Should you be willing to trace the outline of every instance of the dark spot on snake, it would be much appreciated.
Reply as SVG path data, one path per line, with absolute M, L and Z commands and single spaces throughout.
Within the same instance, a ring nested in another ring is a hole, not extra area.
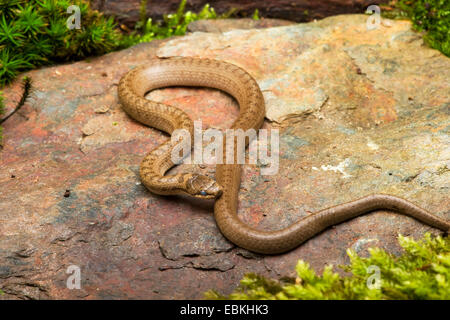
M 67 189 L 64 194 L 64 198 L 65 196 L 66 198 L 70 196 L 70 190 Z
M 13 180 L 16 176 L 15 175 L 11 175 L 11 177 Z

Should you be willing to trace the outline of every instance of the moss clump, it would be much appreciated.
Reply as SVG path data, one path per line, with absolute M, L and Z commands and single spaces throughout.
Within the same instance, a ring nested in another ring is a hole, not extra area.
M 389 18 L 403 18 L 408 17 L 412 22 L 415 30 L 420 31 L 425 31 L 426 33 L 424 37 L 425 41 L 429 46 L 438 50 L 450 58 L 450 1 L 446 0 L 398 0 L 394 1 L 391 1 L 391 6 L 395 9 L 383 15 Z
M 450 56 L 450 1 L 446 0 L 428 0 L 410 1 L 402 0 L 399 4 L 401 9 L 405 10 L 411 18 L 416 29 L 420 31 L 426 31 L 425 40 L 431 47 L 436 49 L 448 56 Z
M 259 11 L 258 9 L 255 9 L 253 14 L 252 17 L 253 20 L 260 20 Z
M 146 8 L 147 0 L 141 0 L 140 15 L 140 20 L 136 26 L 136 31 L 124 38 L 123 43 L 126 43 L 127 46 L 138 43 L 151 41 L 155 39 L 163 39 L 171 36 L 184 35 L 186 32 L 188 24 L 194 21 L 202 19 L 209 19 L 224 18 L 228 17 L 231 13 L 218 16 L 213 8 L 211 8 L 208 3 L 203 7 L 201 11 L 197 13 L 185 10 L 186 4 L 186 0 L 181 0 L 180 4 L 176 12 L 172 14 L 164 15 L 162 22 L 155 22 L 150 18 L 146 19 Z
M 0 0 L 0 87 L 12 81 L 18 73 L 46 64 L 59 61 L 75 60 L 84 58 L 88 56 L 104 54 L 118 47 L 121 35 L 115 28 L 113 18 L 106 18 L 100 13 L 91 9 L 87 1 L 79 0 L 32 0 L 28 1 L 18 0 Z M 80 15 L 80 29 L 68 29 L 68 21 L 73 13 L 67 13 L 67 9 L 72 5 L 78 6 Z
M 350 265 L 340 267 L 345 271 L 353 273 L 348 277 L 343 277 L 332 271 L 333 266 L 327 266 L 319 277 L 306 262 L 300 260 L 296 266 L 297 278 L 292 281 L 279 281 L 265 278 L 255 274 L 247 274 L 241 281 L 240 287 L 227 297 L 213 290 L 206 292 L 205 297 L 209 299 L 231 299 L 235 300 L 258 299 L 311 299 L 315 300 L 332 299 L 350 299 L 354 300 L 367 299 L 450 299 L 450 237 L 433 237 L 427 233 L 422 240 L 416 241 L 407 237 L 399 236 L 399 242 L 405 252 L 398 258 L 379 248 L 369 249 L 370 257 L 362 258 L 350 249 L 346 250 L 350 260 Z

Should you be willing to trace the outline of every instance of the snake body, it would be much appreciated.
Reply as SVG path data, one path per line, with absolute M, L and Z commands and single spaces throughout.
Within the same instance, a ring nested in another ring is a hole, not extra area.
M 152 151 L 143 159 L 140 169 L 142 183 L 152 192 L 163 195 L 178 194 L 185 194 L 204 199 L 216 199 L 214 205 L 214 214 L 217 225 L 224 236 L 236 245 L 255 252 L 269 254 L 281 253 L 294 248 L 330 226 L 375 210 L 388 210 L 407 215 L 446 232 L 450 231 L 450 223 L 404 199 L 392 195 L 376 194 L 328 208 L 309 215 L 288 227 L 275 231 L 265 231 L 253 228 L 241 221 L 237 216 L 238 196 L 241 180 L 241 165 L 236 163 L 228 164 L 217 164 L 216 169 L 216 180 L 202 175 L 188 173 L 173 175 L 164 175 L 174 164 L 171 160 L 171 154 L 176 144 L 168 140 Z M 246 130 L 253 128 L 257 130 L 262 126 L 265 115 L 264 99 L 257 83 L 246 71 L 235 65 L 218 60 L 194 58 L 171 58 L 169 59 L 155 59 L 140 67 L 135 68 L 123 76 L 118 87 L 118 96 L 123 108 L 129 116 L 142 123 L 171 134 L 176 129 L 186 129 L 193 138 L 193 123 L 187 114 L 175 107 L 145 99 L 144 95 L 151 90 L 171 86 L 188 86 L 216 88 L 229 94 L 236 99 L 240 107 L 240 113 L 231 128 Z M 236 140 L 234 143 L 234 150 L 237 150 Z

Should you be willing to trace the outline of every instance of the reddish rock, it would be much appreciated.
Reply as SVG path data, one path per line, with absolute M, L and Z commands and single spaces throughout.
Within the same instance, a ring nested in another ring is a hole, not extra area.
M 183 257 L 188 256 L 206 256 L 214 253 L 230 251 L 235 246 L 220 235 L 220 232 L 215 225 L 214 222 L 208 219 L 194 219 L 185 223 L 168 228 L 161 232 L 159 241 L 159 246 L 164 257 L 171 260 L 178 260 Z

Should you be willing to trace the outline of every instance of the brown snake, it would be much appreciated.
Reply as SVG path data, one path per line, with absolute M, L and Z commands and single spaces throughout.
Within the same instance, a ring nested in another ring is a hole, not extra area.
M 175 145 L 169 140 L 148 154 L 142 162 L 140 169 L 141 180 L 148 189 L 154 193 L 166 195 L 177 194 L 185 194 L 204 199 L 215 199 L 214 212 L 216 222 L 223 235 L 236 245 L 255 252 L 270 254 L 285 252 L 299 245 L 328 227 L 360 215 L 377 210 L 391 210 L 414 218 L 446 232 L 450 231 L 450 223 L 405 200 L 392 195 L 376 194 L 328 208 L 309 215 L 288 227 L 275 231 L 264 231 L 253 228 L 243 223 L 237 216 L 238 198 L 241 175 L 241 164 L 217 164 L 216 169 L 216 181 L 206 176 L 190 173 L 165 176 L 166 171 L 175 165 L 171 160 L 171 152 Z M 129 116 L 142 123 L 171 134 L 175 129 L 187 129 L 193 136 L 193 123 L 186 113 L 175 107 L 145 99 L 144 95 L 151 90 L 171 86 L 188 86 L 216 88 L 229 94 L 236 99 L 240 107 L 240 113 L 232 128 L 246 130 L 252 128 L 257 130 L 262 126 L 265 115 L 264 99 L 257 83 L 246 71 L 232 64 L 217 60 L 194 58 L 171 58 L 169 59 L 155 59 L 143 66 L 134 69 L 123 76 L 118 87 L 118 96 L 123 108 Z

